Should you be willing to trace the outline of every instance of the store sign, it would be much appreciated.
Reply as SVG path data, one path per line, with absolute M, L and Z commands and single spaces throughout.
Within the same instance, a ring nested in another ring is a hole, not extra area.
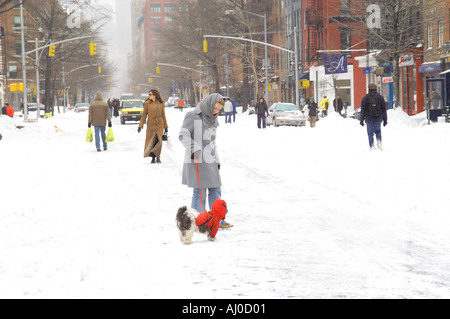
M 328 54 L 322 53 L 322 57 L 324 62 L 325 72 L 325 74 L 333 74 L 348 73 L 347 64 L 347 56 L 344 54 Z
M 414 62 L 413 55 L 403 55 L 405 56 L 401 56 L 399 60 L 399 67 L 403 67 L 410 66 L 414 65 Z
M 299 89 L 305 89 L 310 87 L 310 82 L 309 80 L 301 79 L 303 80 L 299 80 Z
M 418 68 L 419 73 L 429 73 L 434 72 L 441 71 L 441 65 L 439 64 L 433 64 L 431 65 L 423 65 Z
M 382 83 L 393 83 L 393 77 L 383 77 L 382 79 Z

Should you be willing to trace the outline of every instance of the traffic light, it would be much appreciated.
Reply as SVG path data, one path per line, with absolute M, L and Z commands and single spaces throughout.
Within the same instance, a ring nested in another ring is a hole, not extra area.
M 48 56 L 51 57 L 55 56 L 55 52 L 56 46 L 52 45 L 50 45 L 49 48 Z
M 148 79 L 148 83 L 153 83 L 153 78 L 149 77 Z
M 93 55 L 97 55 L 97 44 L 91 41 L 90 44 L 90 53 L 91 57 Z
M 203 52 L 207 53 L 208 51 L 208 44 L 207 40 L 203 40 Z
M 101 74 L 101 66 L 99 66 L 98 69 L 98 73 Z
M 160 68 L 158 65 L 156 68 L 156 73 L 159 74 L 160 74 Z

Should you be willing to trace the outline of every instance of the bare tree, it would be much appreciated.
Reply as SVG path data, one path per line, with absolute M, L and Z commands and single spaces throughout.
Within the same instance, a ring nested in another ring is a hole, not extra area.
M 49 50 L 44 50 L 40 64 L 45 80 L 45 98 L 46 112 L 50 112 L 57 92 L 57 88 L 62 87 L 62 71 L 66 72 L 84 65 L 91 65 L 96 67 L 77 74 L 92 77 L 98 76 L 98 65 L 102 67 L 102 77 L 106 78 L 110 77 L 115 69 L 99 51 L 97 55 L 91 56 L 89 50 L 89 45 L 91 41 L 96 43 L 99 49 L 102 45 L 102 41 L 99 35 L 99 30 L 107 18 L 106 14 L 99 15 L 83 16 L 81 12 L 87 13 L 91 4 L 80 0 L 72 0 L 68 3 L 74 8 L 80 12 L 80 18 L 79 24 L 74 26 L 70 24 L 68 13 L 58 0 L 46 0 L 42 1 L 30 1 L 27 5 L 27 10 L 33 11 L 33 16 L 39 32 L 36 36 L 44 40 L 46 45 L 76 38 L 89 36 L 89 38 L 84 38 L 55 45 L 55 56 L 49 56 Z M 108 85 L 108 81 L 95 81 L 88 86 L 91 90 L 98 89 L 105 89 Z M 88 84 L 82 78 L 78 83 Z M 97 7 L 96 14 L 99 10 Z

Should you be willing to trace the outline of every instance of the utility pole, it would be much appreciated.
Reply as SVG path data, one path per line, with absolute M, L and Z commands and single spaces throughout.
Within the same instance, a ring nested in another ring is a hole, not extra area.
M 299 108 L 300 107 L 299 100 L 299 88 L 298 69 L 298 56 L 297 31 L 297 27 L 294 27 L 294 32 L 295 58 L 295 71 L 294 69 L 295 83 L 296 100 L 296 104 Z
M 24 26 L 23 7 L 23 3 L 20 4 L 21 27 L 21 35 L 22 63 L 23 85 L 23 94 L 24 116 L 24 122 L 28 122 L 28 106 L 27 95 L 26 74 L 26 60 L 25 62 L 26 56 L 25 47 Z

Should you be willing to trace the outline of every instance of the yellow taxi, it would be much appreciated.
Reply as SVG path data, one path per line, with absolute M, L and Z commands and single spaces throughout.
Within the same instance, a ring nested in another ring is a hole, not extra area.
M 123 100 L 120 106 L 120 120 L 121 124 L 125 124 L 127 120 L 128 121 L 140 121 L 143 113 L 143 104 L 142 100 L 138 99 L 131 99 L 129 100 Z

